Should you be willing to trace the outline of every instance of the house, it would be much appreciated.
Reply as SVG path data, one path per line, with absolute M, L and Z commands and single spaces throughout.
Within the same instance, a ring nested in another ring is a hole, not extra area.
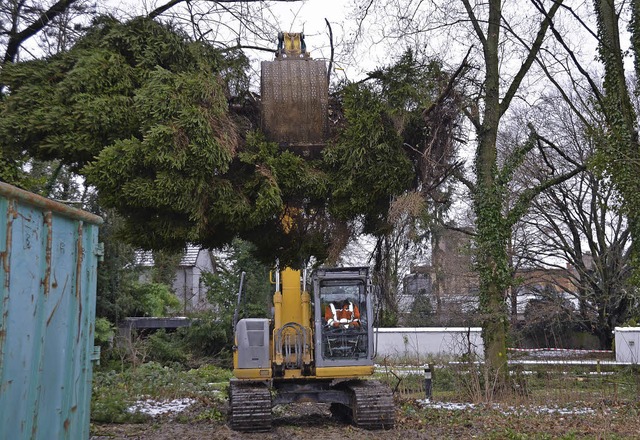
M 173 279 L 172 290 L 181 302 L 183 314 L 196 311 L 211 309 L 211 305 L 207 300 L 207 290 L 202 275 L 206 272 L 212 273 L 215 269 L 215 261 L 212 251 L 188 244 L 182 256 Z M 152 252 L 146 252 L 140 251 L 136 253 L 136 266 L 146 268 L 152 268 L 154 264 Z M 150 277 L 148 271 L 140 276 L 140 281 L 149 281 Z
M 411 267 L 410 273 L 404 280 L 404 298 L 405 310 L 411 314 L 413 300 L 423 294 L 428 300 L 432 313 L 431 325 L 469 325 L 468 318 L 478 307 L 478 277 L 472 270 L 471 242 L 468 235 L 457 231 L 443 229 L 432 235 L 432 265 L 415 265 Z
M 517 315 L 518 320 L 523 320 L 526 307 L 531 299 L 540 299 L 542 294 L 552 294 L 570 303 L 577 310 L 579 306 L 576 296 L 572 294 L 577 290 L 569 274 L 571 268 L 564 269 L 560 268 L 526 268 L 516 271 L 516 289 L 517 301 L 512 301 L 511 308 L 512 315 Z
M 432 240 L 432 265 L 411 266 L 410 274 L 405 277 L 403 297 L 406 313 L 410 312 L 414 300 L 421 295 L 426 295 L 429 300 L 436 325 L 467 325 L 470 318 L 479 307 L 479 279 L 472 267 L 473 261 L 471 236 L 457 230 L 443 229 L 434 234 Z M 574 308 L 578 307 L 575 296 L 570 294 L 577 289 L 570 279 L 570 268 L 533 268 L 531 269 L 519 269 L 516 273 L 516 287 L 509 296 L 508 303 L 513 322 L 523 321 L 526 307 L 531 300 L 540 298 L 542 293 L 552 292 L 573 304 Z
M 211 251 L 193 246 L 188 246 L 179 264 L 173 284 L 173 291 L 180 299 L 183 305 L 185 313 L 193 311 L 204 310 L 211 307 L 207 299 L 207 290 L 202 275 L 205 272 L 213 273 L 214 269 L 214 259 Z

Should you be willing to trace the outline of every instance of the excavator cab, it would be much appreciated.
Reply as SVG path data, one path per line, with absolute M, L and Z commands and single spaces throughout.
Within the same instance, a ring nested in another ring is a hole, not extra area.
M 286 57 L 287 58 L 309 58 L 310 54 L 306 50 L 306 45 L 304 41 L 304 33 L 298 33 L 280 32 L 278 35 L 278 48 L 276 52 L 276 58 Z
M 316 366 L 337 366 L 372 365 L 373 341 L 370 335 L 372 331 L 371 325 L 372 321 L 371 293 L 367 275 L 367 268 L 355 268 L 351 269 L 321 269 L 315 272 L 313 281 L 316 322 L 322 324 L 316 327 L 316 334 L 320 335 L 316 342 Z

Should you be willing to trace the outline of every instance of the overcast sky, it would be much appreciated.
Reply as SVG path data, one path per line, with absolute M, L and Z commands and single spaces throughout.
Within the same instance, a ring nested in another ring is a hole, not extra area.
M 331 24 L 335 49 L 334 66 L 334 75 L 341 77 L 347 76 L 351 80 L 360 79 L 364 73 L 376 67 L 378 57 L 368 53 L 352 53 L 346 47 L 345 40 L 352 36 L 355 24 L 349 17 L 354 7 L 352 0 L 306 0 L 294 2 L 259 2 L 261 18 L 273 28 L 265 30 L 271 37 L 271 42 L 253 42 L 248 34 L 241 42 L 244 46 L 257 44 L 275 49 L 277 42 L 277 31 L 305 32 L 307 49 L 314 59 L 330 59 L 330 46 L 329 33 L 325 18 Z M 168 0 L 139 1 L 131 0 L 109 0 L 101 5 L 102 11 L 126 17 L 144 14 L 167 2 Z M 259 65 L 259 61 L 273 59 L 273 54 L 261 51 L 245 51 L 249 57 Z M 237 20 L 230 18 L 226 24 L 233 28 L 233 33 L 241 33 Z M 178 12 L 184 5 L 177 5 L 170 12 Z M 249 3 L 250 7 L 256 8 L 258 4 Z M 221 27 L 217 27 L 215 31 L 220 32 Z M 353 57 L 358 60 L 353 63 Z M 236 5 L 243 5 L 241 1 Z

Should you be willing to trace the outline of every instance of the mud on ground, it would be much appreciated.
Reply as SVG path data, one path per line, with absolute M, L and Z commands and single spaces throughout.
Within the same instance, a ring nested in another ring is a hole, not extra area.
M 274 408 L 273 429 L 269 433 L 241 433 L 232 431 L 224 420 L 212 421 L 213 420 L 197 421 L 198 408 L 189 409 L 190 415 L 160 416 L 145 424 L 125 424 L 121 425 L 109 424 L 92 425 L 92 440 L 138 439 L 169 440 L 220 439 L 228 440 L 243 439 L 267 440 L 274 439 L 360 439 L 364 438 L 381 439 L 394 439 L 403 438 L 408 440 L 425 438 L 424 433 L 418 431 L 411 434 L 406 430 L 370 431 L 363 430 L 332 418 L 327 404 L 302 403 L 304 404 L 282 406 Z
M 231 431 L 224 419 L 226 405 L 222 404 L 214 410 L 218 417 L 209 417 L 212 412 L 211 403 L 197 403 L 183 413 L 159 416 L 140 424 L 92 424 L 91 440 L 137 439 L 142 440 L 171 440 L 222 439 L 226 440 L 317 439 L 327 440 L 360 439 L 384 440 L 393 439 L 413 440 L 420 439 L 523 439 L 550 438 L 579 439 L 594 438 L 633 439 L 640 438 L 638 431 L 640 424 L 640 404 L 636 402 L 617 403 L 605 402 L 591 414 L 552 414 L 505 412 L 490 407 L 465 410 L 425 409 L 413 401 L 398 402 L 396 427 L 390 430 L 366 431 L 332 418 L 327 405 L 307 403 L 274 408 L 273 429 L 267 433 L 242 433 Z

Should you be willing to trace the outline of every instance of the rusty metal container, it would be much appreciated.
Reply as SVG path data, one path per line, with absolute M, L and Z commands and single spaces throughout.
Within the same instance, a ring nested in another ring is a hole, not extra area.
M 327 134 L 328 104 L 328 88 L 325 61 L 305 59 L 277 59 L 273 61 L 262 61 L 261 69 L 262 128 L 269 140 L 299 152 L 304 155 L 322 148 L 326 142 Z
M 0 182 L 0 284 L 1 288 L 0 321 L 0 439 L 88 439 L 94 339 L 97 263 L 100 247 L 98 243 L 98 225 L 103 222 L 100 217 L 41 197 Z

